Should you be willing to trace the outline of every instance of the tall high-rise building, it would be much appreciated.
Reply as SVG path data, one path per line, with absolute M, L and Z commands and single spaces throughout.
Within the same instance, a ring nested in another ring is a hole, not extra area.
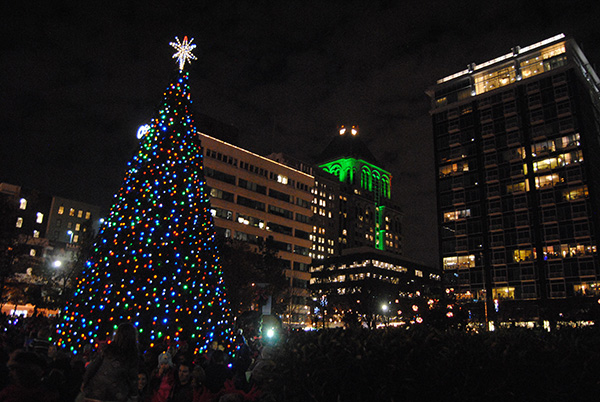
M 337 222 L 337 233 L 333 233 L 333 247 L 335 255 L 340 255 L 342 250 L 363 247 L 367 247 L 402 255 L 401 221 L 402 217 L 400 206 L 392 200 L 392 174 L 382 167 L 359 136 L 358 128 L 354 126 L 340 126 L 339 135 L 335 135 L 319 157 L 317 167 L 314 194 L 318 204 L 312 209 L 316 217 L 322 216 L 323 221 L 320 226 L 325 227 L 332 218 Z M 331 253 L 324 250 L 316 249 L 314 258 L 322 258 Z M 327 251 L 329 246 L 331 230 L 322 236 L 327 241 Z M 330 199 L 331 190 L 335 190 L 333 196 L 335 200 Z
M 573 39 L 561 34 L 526 47 L 514 47 L 510 53 L 481 64 L 470 64 L 467 69 L 439 80 L 427 93 L 431 97 L 437 180 L 440 256 L 447 289 L 466 301 L 486 300 L 487 314 L 498 314 L 497 319 L 575 319 L 585 315 L 596 303 L 600 290 L 600 263 L 597 250 L 600 233 L 599 209 L 600 195 L 600 117 L 599 106 L 600 80 Z
M 357 314 L 361 320 L 369 321 L 369 317 L 380 314 L 382 303 L 394 311 L 393 318 L 403 301 L 424 296 L 433 288 L 439 288 L 440 275 L 435 270 L 402 257 L 401 208 L 392 198 L 392 175 L 382 167 L 359 136 L 358 128 L 354 126 L 341 126 L 337 134 L 333 137 L 312 166 L 282 154 L 274 154 L 270 157 L 295 168 L 314 175 L 312 209 L 313 219 L 312 246 L 310 254 L 312 258 L 310 285 L 314 299 L 319 301 L 317 321 L 326 320 L 335 326 L 347 314 Z

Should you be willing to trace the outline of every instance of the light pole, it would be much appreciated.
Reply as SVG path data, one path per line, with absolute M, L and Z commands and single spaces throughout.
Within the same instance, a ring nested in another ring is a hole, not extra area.
M 68 230 L 67 233 L 70 237 L 69 243 L 72 243 L 73 242 L 73 238 L 74 232 L 72 230 Z
M 383 303 L 381 306 L 383 322 L 384 326 L 388 326 L 389 318 L 388 320 L 387 314 L 389 307 L 388 303 Z

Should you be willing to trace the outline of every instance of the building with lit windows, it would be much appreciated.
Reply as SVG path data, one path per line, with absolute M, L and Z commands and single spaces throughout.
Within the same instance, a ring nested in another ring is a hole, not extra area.
M 491 319 L 541 319 L 546 320 L 577 319 L 593 309 L 600 294 L 600 264 L 597 251 L 600 229 L 598 211 L 600 199 L 600 146 L 599 79 L 575 42 L 561 34 L 530 46 L 513 48 L 511 52 L 485 63 L 469 65 L 467 69 L 439 80 L 427 93 L 431 97 L 437 178 L 439 236 L 441 263 L 448 290 L 464 301 L 487 300 L 473 305 L 486 306 Z
M 315 294 L 321 302 L 320 310 L 325 311 L 321 317 L 332 323 L 338 322 L 349 313 L 356 314 L 358 319 L 364 322 L 372 321 L 374 316 L 383 314 L 406 322 L 409 316 L 407 306 L 422 304 L 430 297 L 436 297 L 440 295 L 441 277 L 437 270 L 393 253 L 376 249 L 372 247 L 360 247 L 353 249 L 346 249 L 339 255 L 315 261 L 311 269 L 311 289 L 315 289 Z M 386 311 L 389 307 L 390 312 L 381 310 L 382 306 Z
M 48 219 L 52 197 L 20 186 L 6 183 L 0 183 L 0 194 L 6 215 L 2 220 L 3 224 L 11 227 L 2 228 L 2 233 L 9 238 L 3 240 L 12 249 L 4 255 L 9 256 L 10 261 L 4 262 L 10 265 L 13 273 L 23 278 L 31 277 L 35 270 L 43 264 L 45 254 L 51 245 L 46 237 Z
M 426 272 L 425 281 L 429 283 L 432 270 L 423 266 L 400 258 L 402 252 L 401 209 L 392 199 L 392 175 L 381 167 L 359 136 L 357 127 L 342 126 L 318 158 L 317 162 L 308 171 L 315 176 L 312 192 L 313 231 L 310 238 L 312 242 L 310 256 L 313 260 L 311 271 L 311 288 L 314 298 L 321 301 L 330 299 L 329 311 L 337 311 L 347 304 L 344 297 L 353 303 L 359 298 L 374 300 L 393 297 L 395 301 L 404 294 L 412 294 L 414 272 L 393 270 L 401 263 L 412 268 L 418 267 L 417 272 Z M 299 168 L 309 169 L 307 165 L 281 154 L 270 155 L 285 164 Z M 358 264 L 356 270 L 337 272 L 350 262 Z M 384 265 L 373 266 L 370 262 L 374 258 Z M 406 281 L 407 274 L 412 277 Z
M 78 243 L 83 231 L 90 229 L 97 233 L 99 227 L 100 211 L 100 207 L 95 205 L 85 203 L 60 197 L 52 197 L 52 201 L 49 213 L 47 227 L 47 236 L 50 241 L 63 243 L 76 244 Z
M 354 126 L 347 128 L 342 126 L 317 159 L 314 165 L 307 164 L 283 154 L 273 154 L 269 156 L 282 163 L 307 172 L 314 176 L 314 186 L 312 190 L 312 201 L 313 225 L 311 258 L 318 260 L 342 254 L 343 250 L 365 247 L 402 255 L 401 210 L 398 204 L 392 200 L 391 174 L 381 167 L 358 134 L 358 128 Z
M 2 228 L 2 232 L 11 238 L 2 239 L 10 244 L 11 250 L 4 255 L 9 257 L 11 270 L 7 282 L 6 297 L 16 304 L 20 301 L 31 287 L 40 287 L 43 297 L 48 269 L 59 261 L 64 267 L 71 264 L 78 249 L 78 242 L 84 231 L 89 230 L 95 232 L 98 228 L 98 221 L 101 207 L 64 198 L 52 196 L 19 186 L 0 182 L 0 193 L 5 211 L 14 216 L 14 221 L 3 219 L 3 224 L 13 226 L 9 228 Z M 30 312 L 31 308 L 21 311 L 21 313 Z
M 285 323 L 296 325 L 305 325 L 309 323 L 310 310 L 308 300 L 309 294 L 307 288 L 310 277 L 309 268 L 311 261 L 310 252 L 312 244 L 310 237 L 313 231 L 311 206 L 312 202 L 311 190 L 314 184 L 314 176 L 251 152 L 216 138 L 200 133 L 199 137 L 204 153 L 204 166 L 207 185 L 210 189 L 210 200 L 217 235 L 242 241 L 252 244 L 259 244 L 268 238 L 272 239 L 271 243 L 278 249 L 278 256 L 284 264 L 285 273 L 289 280 L 292 293 L 289 312 L 283 318 Z
M 323 221 L 319 226 L 326 227 L 329 220 L 335 219 L 335 226 L 321 234 L 316 238 L 327 247 L 314 250 L 314 258 L 320 259 L 332 255 L 340 255 L 343 250 L 362 247 L 367 247 L 402 255 L 401 212 L 399 205 L 392 200 L 392 175 L 381 166 L 358 135 L 358 128 L 354 126 L 346 128 L 342 126 L 319 157 L 315 175 L 315 181 L 313 213 Z

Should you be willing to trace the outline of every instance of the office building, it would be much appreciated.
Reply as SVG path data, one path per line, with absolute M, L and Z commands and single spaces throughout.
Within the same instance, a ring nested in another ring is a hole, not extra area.
M 359 247 L 352 249 L 345 249 L 341 255 L 330 257 L 323 260 L 316 260 L 311 268 L 311 289 L 314 289 L 318 300 L 323 302 L 321 309 L 325 310 L 330 322 L 342 321 L 347 313 L 356 313 L 363 322 L 383 313 L 387 316 L 396 320 L 410 320 L 407 305 L 423 304 L 429 298 L 439 296 L 441 277 L 437 270 L 390 252 L 379 250 L 373 247 Z
M 438 287 L 440 276 L 432 269 L 402 257 L 401 208 L 392 200 L 392 174 L 382 167 L 361 139 L 356 126 L 341 126 L 310 169 L 308 165 L 281 154 L 271 156 L 282 162 L 310 172 L 314 175 L 313 200 L 312 208 L 313 218 L 312 248 L 310 254 L 312 259 L 310 287 L 321 315 L 326 310 L 332 325 L 338 325 L 345 312 L 353 311 L 361 315 L 361 320 L 373 313 L 373 306 L 383 300 L 397 301 L 423 295 L 432 285 Z
M 62 243 L 76 244 L 78 243 L 83 231 L 92 230 L 95 234 L 98 230 L 101 211 L 99 206 L 55 196 L 52 199 L 47 226 L 47 236 L 50 241 Z
M 314 231 L 311 239 L 313 243 L 310 255 L 313 259 L 318 260 L 341 255 L 344 250 L 365 247 L 402 255 L 402 213 L 400 207 L 392 198 L 392 175 L 381 166 L 360 137 L 357 126 L 341 126 L 312 166 L 283 154 L 274 154 L 269 156 L 285 164 L 310 172 L 314 177 L 314 181 L 312 206 Z
M 562 319 L 577 320 L 595 307 L 600 293 L 598 247 L 600 224 L 597 212 L 600 200 L 600 148 L 599 79 L 575 41 L 561 34 L 529 46 L 512 48 L 511 52 L 482 64 L 470 64 L 467 69 L 439 80 L 427 93 L 431 98 L 437 181 L 440 258 L 447 290 L 464 302 L 472 303 L 478 315 L 487 314 L 501 320 Z
M 271 238 L 271 242 L 278 250 L 278 256 L 283 263 L 292 293 L 287 311 L 283 318 L 285 323 L 300 326 L 310 324 L 309 294 L 307 288 L 310 277 L 309 268 L 311 261 L 309 254 L 312 244 L 310 237 L 313 230 L 311 205 L 312 201 L 311 190 L 314 184 L 314 177 L 308 174 L 205 134 L 200 133 L 199 137 L 204 153 L 204 166 L 207 185 L 210 189 L 210 198 L 217 235 L 222 237 L 235 239 L 256 245 Z
M 2 247 L 3 258 L 2 263 L 9 265 L 3 295 L 14 304 L 25 303 L 34 293 L 33 288 L 40 288 L 40 296 L 46 298 L 48 277 L 62 269 L 69 269 L 78 251 L 79 240 L 87 230 L 92 231 L 91 237 L 97 231 L 100 207 L 77 201 L 49 195 L 8 183 L 0 183 L 0 195 L 5 213 L 2 220 Z M 21 313 L 31 314 L 34 306 L 21 307 Z

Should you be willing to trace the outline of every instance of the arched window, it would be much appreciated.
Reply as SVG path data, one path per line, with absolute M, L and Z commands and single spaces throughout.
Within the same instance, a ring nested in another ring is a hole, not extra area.
M 371 173 L 369 168 L 365 166 L 364 166 L 361 171 L 361 187 L 368 191 L 372 190 L 371 189 Z
M 341 166 L 337 164 L 330 166 L 330 173 L 336 176 L 336 177 L 340 177 L 341 171 Z
M 384 175 L 383 177 L 382 175 L 382 193 L 383 197 L 388 198 L 388 200 L 391 196 L 390 181 L 388 176 Z
M 372 176 L 372 190 L 376 198 L 374 199 L 379 199 L 380 195 L 381 188 L 381 184 L 380 175 L 378 171 L 373 171 Z

